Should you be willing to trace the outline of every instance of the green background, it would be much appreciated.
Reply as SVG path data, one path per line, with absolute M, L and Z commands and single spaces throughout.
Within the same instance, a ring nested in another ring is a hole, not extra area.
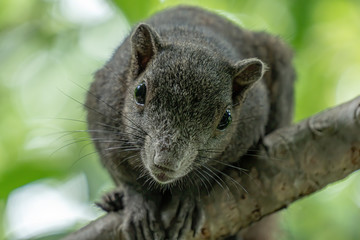
M 297 69 L 295 122 L 324 109 L 349 100 L 360 94 L 360 0 L 294 0 L 290 1 L 280 0 L 222 0 L 195 1 L 155 0 L 115 1 L 95 0 L 1 0 L 0 5 L 0 239 L 56 239 L 102 214 L 92 203 L 113 186 L 110 179 L 102 168 L 84 130 L 86 126 L 84 122 L 85 113 L 82 104 L 86 90 L 92 79 L 93 72 L 102 66 L 129 31 L 130 26 L 161 9 L 182 3 L 199 5 L 213 10 L 244 27 L 255 30 L 263 30 L 280 36 L 294 48 L 295 54 L 294 63 Z M 281 231 L 277 239 L 360 239 L 360 176 L 355 173 L 348 178 L 294 204 L 282 212 L 279 222 Z M 58 224 L 59 214 L 67 211 L 76 215 Z M 27 224 L 29 220 L 36 222 L 39 229 Z M 45 228 L 45 222 L 54 224 Z

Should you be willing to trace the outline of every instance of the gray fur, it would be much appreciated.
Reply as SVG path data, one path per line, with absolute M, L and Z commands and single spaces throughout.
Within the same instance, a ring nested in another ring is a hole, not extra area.
M 96 73 L 95 80 L 91 86 L 86 103 L 88 110 L 88 125 L 94 139 L 103 139 L 94 142 L 102 161 L 118 185 L 124 185 L 135 190 L 141 194 L 157 194 L 157 189 L 163 191 L 167 189 L 176 194 L 183 187 L 189 192 L 195 192 L 197 187 L 203 187 L 204 181 L 196 171 L 207 166 L 222 170 L 226 164 L 238 161 L 251 147 L 255 147 L 264 134 L 289 123 L 292 116 L 294 71 L 291 65 L 291 51 L 277 38 L 264 33 L 255 33 L 241 29 L 225 19 L 214 14 L 194 7 L 177 7 L 159 13 L 136 27 L 120 46 L 106 65 Z M 143 81 L 147 86 L 146 102 L 143 107 L 135 103 L 134 90 Z M 225 130 L 219 131 L 217 126 L 227 108 L 231 111 L 233 121 Z

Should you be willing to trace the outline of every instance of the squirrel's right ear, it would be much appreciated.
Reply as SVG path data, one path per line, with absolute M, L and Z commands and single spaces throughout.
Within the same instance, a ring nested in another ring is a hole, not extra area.
M 233 99 L 237 97 L 244 98 L 245 95 L 248 90 L 252 87 L 254 83 L 261 79 L 266 69 L 266 65 L 260 60 L 256 58 L 252 58 L 248 59 L 242 60 L 236 63 L 235 68 L 235 75 L 233 81 Z
M 150 61 L 154 56 L 158 52 L 161 45 L 161 41 L 160 37 L 155 30 L 148 25 L 141 22 L 136 28 L 133 33 L 131 37 L 131 48 L 132 54 L 131 67 L 133 75 L 137 76 L 144 71 Z

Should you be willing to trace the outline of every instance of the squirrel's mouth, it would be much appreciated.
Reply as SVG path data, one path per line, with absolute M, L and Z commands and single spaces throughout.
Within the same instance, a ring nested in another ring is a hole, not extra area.
M 163 184 L 170 183 L 172 180 L 172 178 L 168 176 L 164 173 L 155 173 L 154 176 L 155 180 L 156 180 L 161 183 Z
M 172 182 L 176 180 L 178 178 L 174 175 L 176 175 L 176 172 L 159 166 L 153 165 L 150 169 L 150 174 L 154 179 L 155 180 L 161 184 L 167 184 Z

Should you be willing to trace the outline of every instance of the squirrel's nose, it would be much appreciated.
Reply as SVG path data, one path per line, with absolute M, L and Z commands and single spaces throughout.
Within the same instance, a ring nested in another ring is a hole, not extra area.
M 177 171 L 180 167 L 180 161 L 177 160 L 175 156 L 171 156 L 173 155 L 169 152 L 167 151 L 160 151 L 155 153 L 153 161 L 155 166 L 160 169 L 164 171 Z

